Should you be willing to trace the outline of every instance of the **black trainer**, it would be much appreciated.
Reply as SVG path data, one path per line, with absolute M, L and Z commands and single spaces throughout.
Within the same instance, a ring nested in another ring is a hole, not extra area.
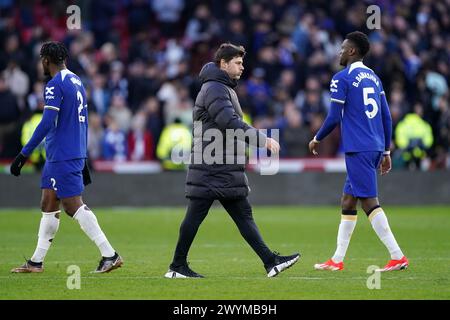
M 283 271 L 289 268 L 299 260 L 300 256 L 299 252 L 289 256 L 283 256 L 279 255 L 279 253 L 274 252 L 274 259 L 272 263 L 264 266 L 267 272 L 267 276 L 270 277 L 274 277 L 276 276 Z
M 117 254 L 119 253 L 115 253 L 113 257 L 102 257 L 96 270 L 91 273 L 106 273 L 118 268 L 122 266 L 123 262 L 123 260 L 120 255 Z
M 185 264 L 177 266 L 171 264 L 168 271 L 167 272 L 164 276 L 166 278 L 204 278 L 204 276 L 199 274 L 195 272 L 191 269 L 189 268 L 188 264 Z

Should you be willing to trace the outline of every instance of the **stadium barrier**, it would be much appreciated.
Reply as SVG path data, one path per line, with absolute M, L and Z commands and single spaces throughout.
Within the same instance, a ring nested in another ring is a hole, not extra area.
M 93 175 L 93 184 L 87 187 L 83 196 L 86 202 L 92 207 L 125 206 L 183 206 L 187 203 L 184 194 L 185 172 L 166 172 L 150 174 L 116 174 L 96 171 Z M 345 177 L 345 173 L 333 172 L 314 172 L 282 173 L 271 176 L 263 176 L 256 173 L 248 173 L 251 188 L 250 199 L 253 205 L 338 205 L 340 200 Z M 450 204 L 450 171 L 418 172 L 394 171 L 383 177 L 379 177 L 380 199 L 383 204 L 390 205 L 419 205 Z M 36 174 L 28 174 L 24 173 L 18 178 L 5 174 L 0 174 L 0 207 L 38 207 L 40 199 L 40 176 Z

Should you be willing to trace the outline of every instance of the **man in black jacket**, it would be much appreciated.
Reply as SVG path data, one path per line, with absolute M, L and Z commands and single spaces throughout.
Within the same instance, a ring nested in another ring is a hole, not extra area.
M 215 61 L 207 64 L 201 69 L 200 76 L 202 86 L 196 100 L 193 112 L 194 127 L 193 132 L 194 137 L 192 146 L 191 159 L 186 180 L 186 195 L 189 200 L 186 216 L 180 227 L 179 237 L 173 260 L 165 277 L 170 278 L 199 278 L 204 277 L 189 268 L 187 262 L 188 252 L 200 225 L 206 216 L 214 200 L 219 200 L 238 227 L 241 234 L 261 259 L 267 272 L 268 277 L 273 277 L 295 263 L 301 256 L 297 253 L 290 256 L 282 256 L 271 251 L 265 244 L 253 219 L 251 206 L 247 199 L 249 191 L 248 180 L 245 174 L 245 144 L 249 143 L 257 147 L 264 147 L 276 154 L 280 151 L 278 142 L 242 121 L 242 110 L 234 89 L 244 69 L 243 64 L 245 48 L 227 43 L 220 46 L 215 55 Z M 238 133 L 232 140 L 223 138 L 222 143 L 217 144 L 217 139 L 210 139 L 218 133 L 223 137 L 229 137 L 237 132 L 245 133 L 245 138 L 240 138 Z M 208 157 L 206 150 L 215 149 Z M 214 142 L 217 148 L 210 148 Z

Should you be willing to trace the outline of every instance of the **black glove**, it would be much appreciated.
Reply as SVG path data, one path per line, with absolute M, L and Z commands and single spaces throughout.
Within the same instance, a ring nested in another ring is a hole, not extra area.
M 11 164 L 10 169 L 11 174 L 15 176 L 19 176 L 22 168 L 26 162 L 28 158 L 21 153 L 19 153 Z
M 83 178 L 83 182 L 84 186 L 88 185 L 92 183 L 92 178 L 91 180 L 90 172 L 88 166 L 87 161 L 85 161 L 84 167 L 82 171 Z

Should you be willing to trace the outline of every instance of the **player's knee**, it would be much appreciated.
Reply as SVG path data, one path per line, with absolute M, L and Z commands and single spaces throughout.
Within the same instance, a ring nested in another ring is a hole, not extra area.
M 75 214 L 77 210 L 78 209 L 75 209 L 71 206 L 63 206 L 65 212 L 68 216 L 73 217 Z
M 55 201 L 54 201 L 51 199 L 44 197 L 41 201 L 41 211 L 44 212 L 51 212 L 58 211 L 59 209 L 59 202 Z
M 84 205 L 82 201 L 81 197 L 77 196 L 75 197 L 73 197 L 62 199 L 62 204 L 63 208 L 67 215 L 70 215 L 68 216 L 73 217 L 80 207 Z
M 63 201 L 63 208 L 65 212 L 68 216 L 73 217 L 77 211 L 79 207 L 74 206 L 72 203 L 68 203 Z
M 362 208 L 366 214 L 366 215 L 370 215 L 371 212 L 377 208 L 381 206 L 380 205 L 377 198 L 365 198 L 367 199 L 362 199 L 361 204 Z
M 341 199 L 341 206 L 343 210 L 356 210 L 357 200 L 355 198 L 344 195 Z

